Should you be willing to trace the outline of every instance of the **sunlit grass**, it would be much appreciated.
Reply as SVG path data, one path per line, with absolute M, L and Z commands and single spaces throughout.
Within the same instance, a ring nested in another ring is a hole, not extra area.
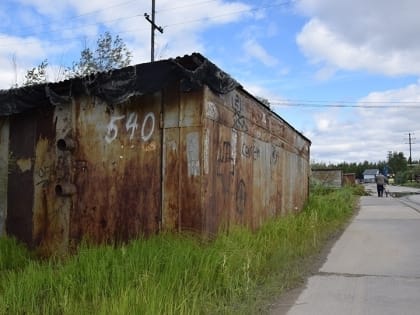
M 27 250 L 10 239 L 0 238 L 0 314 L 241 314 L 263 312 L 266 294 L 276 294 L 297 284 L 302 278 L 304 270 L 303 265 L 308 257 L 319 251 L 326 239 L 339 230 L 352 214 L 355 198 L 351 189 L 335 190 L 315 189 L 304 210 L 298 215 L 291 215 L 269 221 L 255 233 L 243 228 L 237 227 L 211 241 L 206 242 L 187 235 L 160 235 L 144 240 L 137 240 L 121 246 L 96 246 L 82 245 L 77 254 L 65 260 L 40 261 L 32 258 Z

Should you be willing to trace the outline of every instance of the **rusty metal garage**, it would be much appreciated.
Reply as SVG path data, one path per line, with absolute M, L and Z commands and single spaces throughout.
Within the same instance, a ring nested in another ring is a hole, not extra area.
M 183 57 L 142 64 L 95 75 L 58 82 L 0 91 L 0 234 L 12 235 L 44 253 L 63 252 L 84 238 L 99 242 L 123 241 L 164 231 L 193 231 L 207 236 L 239 224 L 246 225 L 253 229 L 257 228 L 268 218 L 301 209 L 308 195 L 310 141 L 202 55 L 196 53 Z

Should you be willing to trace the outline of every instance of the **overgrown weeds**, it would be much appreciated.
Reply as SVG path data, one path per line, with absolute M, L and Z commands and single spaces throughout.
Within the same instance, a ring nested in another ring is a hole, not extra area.
M 355 199 L 352 189 L 326 190 L 320 188 L 314 190 L 305 208 L 301 213 L 271 220 L 254 233 L 244 227 L 236 227 L 226 234 L 221 234 L 214 240 L 208 243 L 202 242 L 190 236 L 162 234 L 145 240 L 136 240 L 119 247 L 82 245 L 77 254 L 64 261 L 40 261 L 32 258 L 29 252 L 12 240 L 0 238 L 0 314 L 252 314 L 263 312 L 267 295 L 277 294 L 294 286 L 302 280 L 304 270 L 303 265 L 308 257 L 319 251 L 326 239 L 339 230 L 352 214 Z

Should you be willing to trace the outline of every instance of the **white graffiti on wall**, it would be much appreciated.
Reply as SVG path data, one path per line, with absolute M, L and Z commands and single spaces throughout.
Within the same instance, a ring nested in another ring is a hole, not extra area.
M 118 122 L 126 119 L 125 124 L 125 128 L 129 135 L 129 139 L 132 140 L 134 139 L 135 133 L 139 126 L 138 121 L 138 117 L 137 113 L 130 113 L 127 115 L 111 116 L 110 121 L 107 126 L 107 132 L 105 136 L 105 141 L 109 144 L 113 142 L 118 136 L 119 130 L 118 126 Z M 155 127 L 155 117 L 154 113 L 150 112 L 146 114 L 142 122 L 140 130 L 141 132 L 140 136 L 143 141 L 148 141 L 152 137 Z
M 136 113 L 130 113 L 126 121 L 126 129 L 128 133 L 131 129 L 131 131 L 129 139 L 132 140 L 134 136 L 135 131 L 138 127 L 138 125 L 137 123 L 138 117 Z
M 141 130 L 141 136 L 143 140 L 144 141 L 148 141 L 152 135 L 155 127 L 155 117 L 153 113 L 151 112 L 147 114 L 144 119 Z M 145 130 L 146 124 L 149 119 L 151 122 L 151 126 L 149 132 L 146 134 Z
M 115 116 L 111 117 L 110 121 L 107 127 L 107 133 L 105 137 L 105 140 L 109 143 L 110 143 L 116 139 L 118 135 L 118 126 L 114 123 L 116 123 L 116 121 L 124 119 L 126 117 L 123 115 L 121 116 Z
M 199 176 L 200 174 L 199 148 L 199 133 L 197 132 L 192 132 L 187 134 L 187 151 L 188 171 L 188 175 L 191 176 Z

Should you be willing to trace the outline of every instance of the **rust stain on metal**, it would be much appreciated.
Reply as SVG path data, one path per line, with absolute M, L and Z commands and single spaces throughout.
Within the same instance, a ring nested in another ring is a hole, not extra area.
M 206 235 L 212 235 L 240 224 L 255 229 L 270 217 L 300 210 L 308 195 L 310 142 L 274 113 L 241 88 L 216 93 L 206 85 L 183 90 L 184 81 L 180 80 L 164 86 L 154 93 L 138 94 L 116 104 L 92 95 L 76 94 L 68 102 L 27 114 L 12 115 L 7 121 L 0 117 L 0 142 L 7 142 L 7 149 L 0 150 L 0 158 L 9 160 L 7 173 L 2 169 L 0 173 L 0 194 L 6 195 L 5 202 L 0 200 L 0 234 L 4 220 L 8 233 L 37 248 L 42 254 L 64 253 L 84 239 L 96 242 L 121 242 L 163 231 L 192 231 Z M 192 72 L 195 63 L 187 65 Z M 25 186 L 25 194 L 21 194 L 21 186 Z
M 33 150 L 35 140 L 34 136 L 36 132 L 36 122 L 31 115 L 24 115 L 10 118 L 10 133 L 12 136 L 9 143 L 10 160 L 8 182 L 8 193 L 7 197 L 8 203 L 8 209 L 6 221 L 6 233 L 13 235 L 18 239 L 32 246 L 32 213 L 33 192 L 34 188 L 32 172 L 28 171 L 22 173 L 16 163 L 20 159 L 33 158 L 34 153 Z M 25 193 L 22 193 L 22 187 L 25 187 Z
M 161 200 L 160 195 L 161 171 L 161 134 L 159 126 L 160 112 L 160 95 L 133 98 L 128 104 L 110 109 L 107 105 L 95 103 L 93 99 L 83 99 L 78 106 L 83 109 L 76 111 L 76 133 L 78 141 L 78 146 L 73 155 L 74 181 L 78 192 L 75 196 L 75 205 L 71 215 L 70 224 L 70 238 L 77 243 L 81 238 L 86 237 L 100 242 L 105 241 L 123 241 L 144 235 L 149 235 L 158 231 L 160 219 Z
M 211 189 L 204 189 L 204 205 L 207 231 L 212 233 L 222 227 L 229 228 L 230 225 L 244 224 L 257 229 L 267 218 L 301 209 L 308 194 L 309 147 L 310 143 L 299 136 L 295 136 L 296 132 L 288 125 L 266 108 L 258 105 L 255 100 L 247 95 L 235 91 L 222 97 L 215 95 L 207 88 L 205 97 L 206 111 L 205 122 L 206 132 L 210 139 L 206 141 L 206 152 L 210 152 L 209 157 L 209 171 L 204 178 L 204 182 L 210 185 L 215 183 Z M 225 209 L 230 209 L 227 214 Z
M 8 187 L 7 189 L 9 166 L 8 168 L 9 162 L 9 118 L 0 117 L 0 236 L 3 236 L 5 233 L 5 227 L 7 211 L 7 197 Z
M 180 220 L 180 170 L 180 130 L 179 126 L 180 110 L 179 108 L 180 94 L 178 85 L 165 89 L 163 96 L 163 125 L 162 170 L 162 214 L 162 228 L 168 231 L 180 231 L 181 227 Z
M 201 195 L 201 144 L 201 131 L 202 107 L 196 104 L 202 104 L 203 97 L 202 90 L 180 94 L 179 111 L 180 152 L 179 177 L 179 201 L 180 215 L 179 219 L 180 229 L 198 232 L 202 232 L 202 218 Z

